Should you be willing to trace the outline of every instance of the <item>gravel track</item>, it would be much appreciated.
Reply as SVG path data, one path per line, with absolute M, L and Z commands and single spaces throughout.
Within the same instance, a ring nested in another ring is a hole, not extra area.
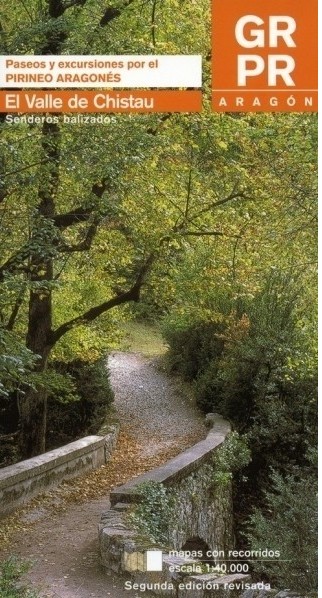
M 183 385 L 174 379 L 170 378 L 157 367 L 155 359 L 148 359 L 139 354 L 115 353 L 109 357 L 111 381 L 115 394 L 115 405 L 123 431 L 110 463 L 99 471 L 78 479 L 63 491 L 64 496 L 70 492 L 69 499 L 59 508 L 62 492 L 61 488 L 51 492 L 49 501 L 40 501 L 17 516 L 17 532 L 13 534 L 9 545 L 0 552 L 0 560 L 12 554 L 32 561 L 33 567 L 24 579 L 40 591 L 40 598 L 137 598 L 143 594 L 124 589 L 124 579 L 106 575 L 100 566 L 98 554 L 97 526 L 102 512 L 109 507 L 108 492 L 116 484 L 122 483 L 145 470 L 160 464 L 204 437 L 206 433 L 202 417 L 197 410 Z M 93 492 L 87 495 L 81 491 L 90 485 Z M 97 498 L 89 498 L 94 495 L 97 484 Z
M 110 378 L 115 394 L 115 403 L 121 422 L 127 425 L 133 432 L 141 445 L 141 455 L 148 456 L 156 454 L 162 449 L 177 445 L 179 453 L 187 445 L 193 444 L 195 438 L 203 438 L 205 434 L 204 419 L 196 407 L 186 386 L 174 378 L 171 378 L 157 367 L 155 359 L 148 359 L 139 354 L 127 353 L 113 353 L 109 359 Z

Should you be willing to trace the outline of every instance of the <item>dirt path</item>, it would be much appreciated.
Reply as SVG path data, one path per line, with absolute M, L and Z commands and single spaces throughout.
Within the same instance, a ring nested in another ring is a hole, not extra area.
M 124 580 L 106 575 L 99 564 L 97 533 L 97 526 L 102 512 L 109 507 L 108 494 L 111 488 L 164 462 L 205 436 L 205 430 L 201 417 L 181 386 L 158 370 L 154 361 L 138 354 L 116 353 L 109 358 L 112 385 L 115 392 L 115 405 L 119 414 L 122 429 L 117 448 L 110 463 L 96 471 L 63 485 L 43 498 L 34 500 L 32 504 L 10 522 L 18 528 L 9 543 L 0 553 L 0 559 L 12 554 L 32 561 L 32 568 L 24 579 L 40 590 L 41 598 L 136 598 L 136 591 L 124 591 Z
M 196 409 L 186 388 L 175 379 L 168 376 L 157 368 L 154 359 L 148 359 L 139 354 L 127 353 L 113 353 L 109 359 L 110 379 L 115 392 L 115 405 L 121 421 L 132 431 L 140 445 L 141 456 L 147 457 L 155 455 L 168 448 L 178 448 L 179 453 L 183 445 L 187 446 L 193 444 L 196 438 L 201 439 L 205 433 L 203 418 Z

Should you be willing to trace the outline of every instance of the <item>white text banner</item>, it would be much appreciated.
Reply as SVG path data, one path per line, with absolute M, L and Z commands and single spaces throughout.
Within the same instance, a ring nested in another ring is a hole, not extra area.
M 41 56 L 29 55 L 10 55 L 0 57 L 0 87 L 8 89 L 13 88 L 134 88 L 200 88 L 202 83 L 202 60 L 200 55 L 117 55 L 113 56 L 93 55 L 45 55 Z

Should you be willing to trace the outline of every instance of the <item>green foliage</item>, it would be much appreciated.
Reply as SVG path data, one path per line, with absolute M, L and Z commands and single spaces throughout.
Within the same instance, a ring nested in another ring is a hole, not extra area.
M 97 402 L 110 403 L 113 399 L 113 394 L 109 382 L 109 378 L 105 355 L 105 357 L 92 363 L 85 362 L 79 359 L 68 363 L 54 363 L 55 369 L 60 373 L 66 373 L 73 379 L 78 395 L 82 398 L 88 398 L 91 396 L 95 396 Z M 59 400 L 65 402 L 64 397 L 60 395 Z
M 167 488 L 162 483 L 148 482 L 140 485 L 139 490 L 141 498 L 141 502 L 134 509 L 129 516 L 130 522 L 139 533 L 150 539 L 151 542 L 158 542 L 165 546 L 169 545 L 169 525 L 174 516 L 175 497 L 173 491 Z
M 272 473 L 270 477 L 271 491 L 265 493 L 265 510 L 256 509 L 250 519 L 247 536 L 253 550 L 263 549 L 265 547 L 280 551 L 280 558 L 273 561 L 254 561 L 254 569 L 258 575 L 266 575 L 270 580 L 281 588 L 287 587 L 297 591 L 309 592 L 317 589 L 317 574 L 318 570 L 317 555 L 317 481 L 315 476 L 312 472 L 305 470 L 299 470 L 284 477 L 276 472 Z
M 221 382 L 219 376 L 220 355 L 218 355 L 218 359 L 214 358 L 199 374 L 195 383 L 195 391 L 198 407 L 205 413 L 216 410 L 217 412 L 224 413 L 224 408 L 221 404 L 219 399 L 222 388 Z
M 71 362 L 61 362 L 53 361 L 45 373 L 30 373 L 30 382 L 38 387 L 45 387 L 48 392 L 47 419 L 48 430 L 46 448 L 48 449 L 56 448 L 88 434 L 96 434 L 108 417 L 108 410 L 114 398 L 109 379 L 109 374 L 106 363 L 106 358 L 89 363 L 79 360 Z M 15 392 L 10 392 L 8 396 L 0 396 L 0 434 L 5 435 L 1 442 L 0 455 L 0 462 L 2 466 L 9 465 L 18 460 L 19 456 L 15 442 L 19 421 L 19 403 L 23 396 L 23 386 Z
M 245 438 L 239 436 L 237 432 L 230 433 L 230 435 L 215 453 L 213 461 L 213 480 L 217 483 L 224 485 L 232 479 L 234 474 L 248 465 L 251 460 L 251 452 L 248 446 Z
M 92 363 L 88 363 L 77 360 L 69 363 L 55 362 L 52 365 L 54 375 L 59 376 L 65 383 L 48 397 L 48 448 L 54 448 L 81 436 L 88 434 L 96 433 L 106 418 L 108 409 L 113 400 L 113 393 L 109 381 L 109 377 L 105 359 Z M 75 392 L 69 393 L 70 381 L 71 381 Z
M 225 351 L 220 364 L 217 380 L 217 393 L 214 397 L 215 408 L 234 421 L 241 430 L 247 431 L 254 460 L 260 462 L 260 466 L 265 472 L 271 466 L 285 469 L 291 463 L 305 464 L 306 442 L 315 446 L 317 429 L 316 416 L 316 378 L 314 344 L 314 338 L 310 337 L 311 349 L 307 346 L 306 334 L 299 325 L 299 297 L 301 290 L 298 286 L 298 281 L 288 277 L 274 274 L 270 276 L 262 291 L 256 295 L 251 303 L 245 306 L 247 311 L 227 333 L 227 341 Z
M 280 390 L 296 386 L 299 369 L 305 387 L 304 373 L 315 369 L 303 359 L 312 327 L 311 319 L 296 315 L 306 330 L 302 353 L 296 349 L 296 343 L 277 334 L 270 336 L 269 325 L 276 331 L 278 322 L 255 328 L 256 315 L 245 310 L 252 324 L 241 354 L 219 336 L 226 330 L 227 311 L 218 305 L 218 296 L 227 296 L 238 321 L 242 321 L 237 302 L 248 302 L 260 293 L 267 270 L 279 268 L 286 272 L 298 271 L 301 282 L 302 303 L 315 304 L 316 242 L 316 114 L 212 114 L 209 99 L 209 60 L 204 60 L 204 111 L 198 115 L 115 114 L 107 125 L 68 126 L 60 116 L 55 126 L 1 123 L 0 252 L 1 293 L 0 316 L 5 344 L 0 364 L 1 392 L 7 394 L 23 383 L 28 388 L 32 356 L 25 352 L 25 345 L 42 358 L 41 366 L 45 368 L 49 350 L 57 361 L 70 361 L 78 357 L 93 362 L 118 341 L 117 327 L 124 318 L 118 299 L 138 301 L 138 293 L 129 293 L 135 284 L 146 289 L 143 309 L 136 314 L 170 314 L 165 325 L 165 335 L 172 348 L 172 365 L 190 379 L 197 379 L 200 405 L 207 411 L 215 403 L 243 426 L 258 416 L 257 397 L 262 405 L 270 403 L 279 415 L 284 408 Z M 52 3 L 31 0 L 2 6 L 0 40 L 4 54 L 134 54 L 139 53 L 201 54 L 208 57 L 210 13 L 208 0 L 184 3 L 179 0 L 160 2 L 116 2 L 113 18 L 107 18 L 113 8 L 98 0 Z M 31 439 L 30 422 L 36 422 L 40 401 L 26 391 L 20 414 L 22 435 Z M 43 384 L 49 385 L 50 378 L 39 378 L 39 371 L 32 382 L 44 398 Z M 39 451 L 42 434 L 36 434 Z M 52 380 L 53 386 L 61 384 L 57 378 Z
M 148 538 L 153 542 L 157 542 L 169 546 L 169 532 L 171 528 L 171 522 L 175 522 L 178 497 L 175 488 L 168 488 L 161 483 L 147 482 L 139 486 L 140 501 L 132 511 L 129 517 L 131 523 L 139 533 Z M 250 452 L 244 439 L 234 432 L 215 453 L 210 463 L 206 463 L 188 477 L 186 483 L 191 499 L 195 504 L 202 503 L 204 497 L 213 489 L 218 495 L 218 486 L 224 488 L 231 480 L 233 475 L 250 462 Z
M 316 365 L 315 298 L 309 306 L 299 273 L 270 269 L 260 288 L 250 296 L 231 296 L 230 313 L 227 317 L 227 309 L 222 312 L 220 339 L 222 343 L 221 351 L 217 354 L 209 352 L 201 357 L 199 349 L 204 339 L 194 338 L 194 342 L 181 346 L 179 342 L 182 331 L 179 324 L 172 327 L 173 340 L 169 334 L 170 354 L 173 346 L 180 359 L 180 351 L 184 356 L 189 345 L 189 359 L 196 365 L 194 386 L 198 404 L 206 412 L 219 412 L 233 422 L 248 447 L 244 450 L 242 446 L 234 452 L 242 467 L 233 476 L 233 496 L 237 538 L 244 544 L 245 540 L 240 533 L 254 504 L 262 510 L 256 521 L 262 528 L 261 542 L 265 547 L 269 543 L 264 533 L 273 541 L 274 532 L 263 526 L 273 525 L 274 517 L 269 518 L 272 498 L 266 499 L 271 486 L 270 471 L 273 466 L 280 484 L 275 512 L 279 512 L 278 520 L 282 530 L 290 529 L 287 541 L 291 544 L 298 533 L 295 516 L 285 515 L 284 503 L 288 492 L 296 497 L 299 517 L 301 506 L 308 511 L 309 503 L 304 489 L 305 483 L 298 474 L 301 468 L 308 468 L 310 454 L 317 441 Z M 204 326 L 196 327 L 186 318 L 183 328 L 187 340 L 191 329 L 193 334 L 208 337 L 214 330 L 206 320 L 206 335 Z M 230 469 L 218 462 L 214 477 L 223 484 L 231 479 Z M 217 319 L 218 301 L 213 297 L 214 315 Z M 314 539 L 311 535 L 309 551 L 314 547 Z M 282 479 L 288 480 L 286 486 L 282 489 Z M 178 318 L 179 323 L 184 322 L 184 315 Z M 274 545 L 279 547 L 280 534 Z M 300 468 L 295 476 L 294 467 Z M 294 515 L 297 508 L 294 504 Z
M 163 321 L 162 329 L 164 337 L 169 345 L 169 351 L 167 357 L 170 369 L 178 372 L 187 380 L 194 380 L 202 370 L 219 358 L 224 348 L 224 343 L 222 338 L 222 334 L 224 327 L 222 323 L 197 321 L 192 323 L 184 318 L 174 318 L 170 316 Z
M 306 450 L 305 441 L 314 446 L 316 435 L 316 355 L 314 347 L 315 333 L 313 339 L 306 312 L 306 306 L 302 304 L 302 289 L 297 278 L 274 270 L 253 298 L 239 298 L 234 303 L 231 299 L 232 310 L 229 317 L 224 313 L 220 325 L 207 322 L 182 327 L 182 319 L 168 331 L 167 337 L 170 344 L 170 356 L 175 355 L 177 363 L 187 363 L 193 373 L 197 402 L 204 411 L 217 411 L 234 422 L 238 429 L 247 433 L 255 460 L 259 459 L 264 469 L 272 465 L 278 467 L 291 461 L 302 462 Z
M 5 329 L 0 326 L 0 396 L 8 397 L 10 393 L 22 383 L 27 384 L 31 384 L 32 380 L 30 374 L 37 361 L 37 357 L 23 345 L 13 333 Z
M 36 592 L 21 584 L 20 579 L 23 574 L 27 572 L 30 567 L 30 564 L 14 557 L 12 557 L 4 561 L 0 562 L 0 594 L 1 598 L 38 598 L 39 594 Z

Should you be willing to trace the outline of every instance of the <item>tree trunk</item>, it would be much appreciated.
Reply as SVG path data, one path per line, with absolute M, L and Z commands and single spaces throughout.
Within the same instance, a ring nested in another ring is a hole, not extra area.
M 51 347 L 49 339 L 52 331 L 52 295 L 50 283 L 53 279 L 53 261 L 56 231 L 53 222 L 55 211 L 55 199 L 59 180 L 60 134 L 58 125 L 44 122 L 42 133 L 42 145 L 44 164 L 40 172 L 40 180 L 38 194 L 39 202 L 33 228 L 32 235 L 35 247 L 30 258 L 30 278 L 32 282 L 36 283 L 30 292 L 28 326 L 26 345 L 33 353 L 39 356 L 39 362 L 34 371 L 41 373 L 45 371 Z M 28 458 L 39 454 L 45 451 L 46 445 L 47 392 L 43 386 L 37 386 L 27 389 L 20 400 L 20 450 L 23 458 Z
M 45 388 L 36 384 L 34 388 L 28 388 L 20 400 L 20 451 L 23 458 L 28 458 L 45 452 L 46 448 L 47 395 L 47 392 Z M 50 350 L 47 341 L 51 328 L 51 316 L 52 312 L 51 301 L 51 292 L 44 296 L 33 291 L 30 293 L 29 308 L 29 318 L 27 340 L 27 347 L 36 354 L 39 355 L 39 362 L 34 371 L 41 373 L 45 371 Z
M 29 458 L 44 453 L 46 449 L 46 431 L 47 409 L 47 391 L 43 388 L 28 389 L 20 403 L 20 423 L 19 450 L 22 458 Z

